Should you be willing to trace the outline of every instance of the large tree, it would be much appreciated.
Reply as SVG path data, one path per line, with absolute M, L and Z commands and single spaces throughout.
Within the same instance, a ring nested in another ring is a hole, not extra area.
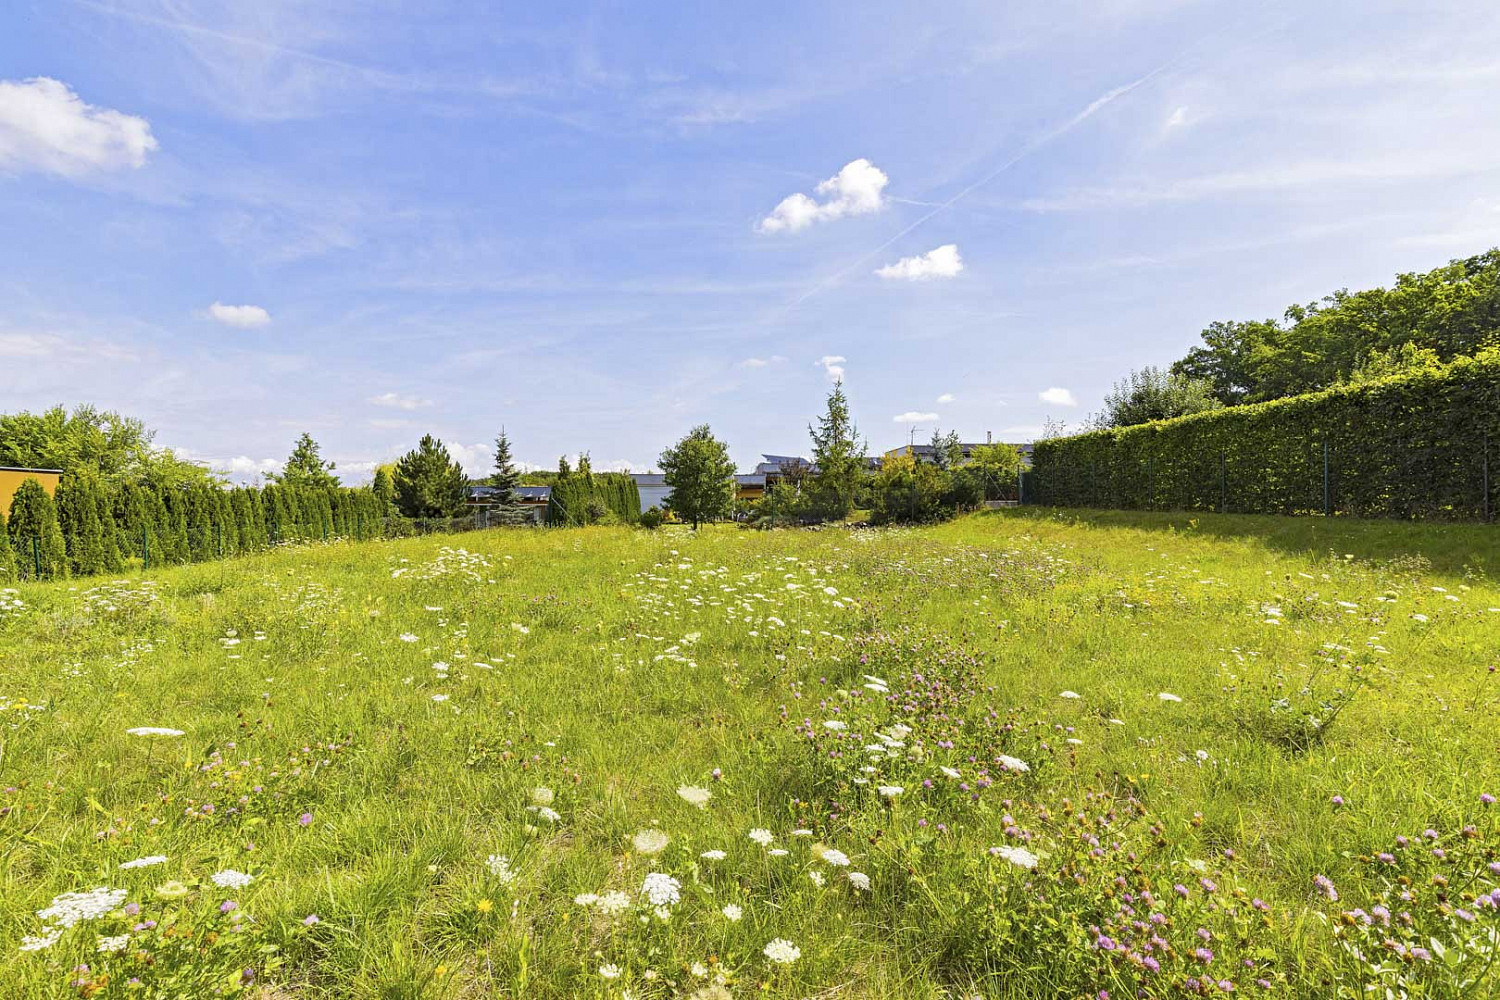
M 305 431 L 300 436 L 280 473 L 268 473 L 267 478 L 272 481 L 291 486 L 317 488 L 337 488 L 341 482 L 332 472 L 336 466 L 332 461 L 324 462 L 321 457 L 319 444 Z
M 492 501 L 503 506 L 514 506 L 516 502 L 516 489 L 520 483 L 520 474 L 515 467 L 510 444 L 506 431 L 502 428 L 496 440 L 494 460 L 494 470 L 490 477 L 489 484 L 495 491 Z
M 152 483 L 214 480 L 213 475 L 201 465 L 177 458 L 170 450 L 152 447 L 153 434 L 140 420 L 85 404 L 70 411 L 59 405 L 40 413 L 20 412 L 0 415 L 0 465 L 59 469 L 67 473 L 88 469 L 96 473 L 110 486 L 123 481 Z
M 1174 374 L 1210 381 L 1216 397 L 1227 405 L 1268 400 L 1328 388 L 1352 377 L 1377 354 L 1390 355 L 1408 346 L 1433 352 L 1444 363 L 1500 342 L 1500 248 L 1468 258 L 1454 260 L 1429 272 L 1400 274 L 1392 287 L 1351 292 L 1343 288 L 1313 303 L 1288 307 L 1280 320 L 1214 322 L 1202 331 L 1202 343 L 1171 367 Z
M 1094 425 L 1101 428 L 1128 426 L 1222 408 L 1224 404 L 1216 397 L 1213 382 L 1204 378 L 1197 378 L 1151 366 L 1147 366 L 1118 381 L 1104 397 L 1104 410 L 1093 418 Z
M 467 495 L 468 479 L 460 463 L 452 459 L 442 442 L 429 434 L 422 438 L 417 448 L 409 452 L 398 461 L 393 477 L 398 507 L 404 516 L 415 518 L 450 517 L 462 511 Z
M 727 445 L 714 437 L 709 426 L 705 424 L 696 427 L 675 445 L 660 454 L 659 463 L 665 482 L 672 489 L 665 501 L 667 507 L 683 520 L 690 521 L 695 529 L 703 522 L 727 518 L 732 514 L 735 496 L 735 467 L 729 455 Z
M 865 474 L 865 443 L 860 438 L 850 415 L 842 380 L 837 380 L 827 398 L 825 412 L 809 430 L 813 447 L 813 462 L 816 469 L 810 493 L 814 512 L 825 519 L 839 520 L 846 518 L 854 506 L 856 492 Z
M 396 508 L 396 494 L 391 471 L 386 465 L 376 467 L 371 486 L 371 490 L 379 508 L 381 516 L 388 516 Z

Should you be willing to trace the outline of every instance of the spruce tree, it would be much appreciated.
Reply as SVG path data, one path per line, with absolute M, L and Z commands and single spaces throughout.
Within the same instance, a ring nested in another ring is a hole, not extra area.
M 339 485 L 339 479 L 331 473 L 336 463 L 322 461 L 319 446 L 309 434 L 304 432 L 299 438 L 280 474 L 268 474 L 267 478 L 274 482 L 301 487 L 335 487 Z
M 844 520 L 853 508 L 856 491 L 865 473 L 865 443 L 859 440 L 858 434 L 849 412 L 848 402 L 839 379 L 829 394 L 824 415 L 819 419 L 816 427 L 808 426 L 813 446 L 813 461 L 817 470 L 812 483 L 813 509 L 818 515 L 828 520 Z
M 53 499 L 35 478 L 24 480 L 13 496 L 7 528 L 20 577 L 26 579 L 49 579 L 66 577 L 68 567 L 67 550 L 59 524 Z
M 451 517 L 462 511 L 467 496 L 468 479 L 460 463 L 453 460 L 442 442 L 429 434 L 422 438 L 417 448 L 403 456 L 397 464 L 393 478 L 399 509 L 404 516 L 414 518 Z
M 520 482 L 520 474 L 515 467 L 507 434 L 503 426 L 496 440 L 494 470 L 489 478 L 489 484 L 493 489 L 490 499 L 491 508 L 505 521 L 520 521 L 521 513 L 517 498 L 517 488 Z

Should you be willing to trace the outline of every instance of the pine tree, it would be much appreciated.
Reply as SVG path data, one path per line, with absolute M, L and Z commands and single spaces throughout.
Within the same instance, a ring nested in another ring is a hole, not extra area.
M 393 478 L 399 509 L 405 517 L 419 518 L 450 517 L 462 511 L 467 496 L 468 479 L 461 465 L 453 460 L 442 442 L 429 434 L 422 438 L 417 448 L 403 456 L 397 464 Z
M 305 432 L 300 436 L 280 474 L 268 474 L 267 478 L 274 482 L 301 487 L 338 487 L 339 479 L 331 473 L 336 464 L 330 461 L 325 463 L 321 458 L 319 446 L 309 434 Z
M 90 476 L 89 480 L 97 517 L 100 523 L 103 562 L 102 571 L 108 573 L 115 573 L 123 568 L 124 560 L 118 544 L 118 528 L 113 519 L 112 489 L 101 478 Z
M 14 493 L 7 528 L 20 577 L 27 579 L 49 579 L 66 577 L 68 568 L 67 550 L 58 521 L 56 507 L 52 497 L 35 478 L 25 480 Z
M 826 410 L 816 427 L 808 426 L 813 446 L 813 462 L 817 469 L 812 486 L 813 509 L 819 516 L 833 520 L 845 519 L 853 508 L 856 491 L 865 473 L 865 443 L 859 440 L 857 431 L 850 416 L 847 398 L 840 380 L 835 382 L 827 400 Z

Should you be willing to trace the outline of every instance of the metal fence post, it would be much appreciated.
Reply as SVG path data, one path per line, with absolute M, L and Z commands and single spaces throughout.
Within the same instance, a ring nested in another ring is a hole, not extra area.
M 1220 512 L 1227 513 L 1227 460 L 1225 452 L 1221 450 L 1220 475 L 1220 491 L 1221 495 Z
M 1331 515 L 1330 491 L 1329 454 L 1329 443 L 1325 440 L 1323 444 L 1323 505 L 1325 518 Z
M 41 580 L 41 564 L 39 550 L 39 536 L 34 534 L 32 537 L 32 544 L 34 567 L 34 580 Z

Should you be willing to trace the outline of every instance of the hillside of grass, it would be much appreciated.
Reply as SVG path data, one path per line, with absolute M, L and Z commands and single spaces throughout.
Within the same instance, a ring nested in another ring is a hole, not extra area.
M 1474 997 L 1494 994 L 1500 929 L 1500 720 L 1500 602 L 1490 530 L 1331 520 L 1021 510 L 913 530 L 504 530 L 383 542 L 310 544 L 118 580 L 24 585 L 0 595 L 0 979 L 5 997 L 453 997 L 1171 997 L 1213 995 Z

